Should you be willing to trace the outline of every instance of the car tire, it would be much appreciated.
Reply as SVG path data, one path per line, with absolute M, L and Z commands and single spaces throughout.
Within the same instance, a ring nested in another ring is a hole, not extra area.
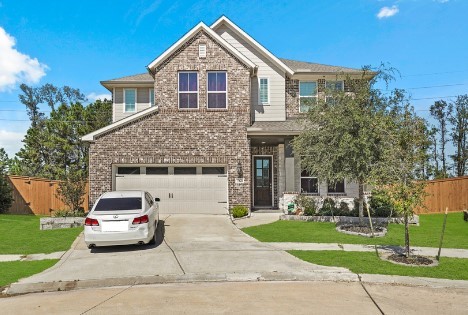
M 154 231 L 153 237 L 151 239 L 148 244 L 151 245 L 157 244 L 156 243 L 157 230 L 157 226 L 156 224 Z

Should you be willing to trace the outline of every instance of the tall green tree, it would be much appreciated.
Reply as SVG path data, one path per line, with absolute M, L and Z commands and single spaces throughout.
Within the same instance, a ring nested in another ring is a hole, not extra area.
M 437 126 L 436 130 L 439 135 L 439 144 L 440 152 L 438 155 L 442 164 L 442 167 L 437 177 L 442 178 L 448 177 L 448 170 L 446 158 L 446 146 L 449 140 L 448 137 L 448 121 L 450 114 L 450 105 L 446 101 L 440 100 L 434 103 L 430 108 L 430 113 L 437 122 Z
M 449 118 L 451 125 L 451 132 L 450 134 L 453 146 L 455 147 L 455 154 L 451 156 L 455 165 L 455 172 L 456 176 L 463 176 L 467 174 L 468 148 L 468 140 L 467 142 L 468 134 L 468 94 L 463 95 L 459 95 L 452 106 L 452 111 Z
M 352 93 L 335 90 L 326 91 L 326 94 L 332 96 L 328 100 L 320 99 L 316 102 L 310 103 L 309 110 L 303 117 L 304 131 L 293 140 L 294 151 L 300 156 L 302 168 L 315 175 L 320 179 L 332 183 L 345 179 L 357 182 L 359 187 L 359 216 L 362 221 L 364 208 L 364 184 L 376 181 L 373 176 L 378 173 L 373 171 L 381 159 L 387 136 L 387 125 L 386 110 L 388 106 L 388 99 L 374 86 L 380 81 L 387 83 L 392 79 L 393 69 L 378 68 L 373 70 L 369 67 L 364 67 L 360 78 L 356 79 L 345 77 L 346 86 Z
M 0 148 L 0 214 L 8 211 L 13 201 L 12 193 L 12 189 L 8 183 L 7 175 L 8 171 L 9 160 L 8 156 L 5 151 L 4 148 Z

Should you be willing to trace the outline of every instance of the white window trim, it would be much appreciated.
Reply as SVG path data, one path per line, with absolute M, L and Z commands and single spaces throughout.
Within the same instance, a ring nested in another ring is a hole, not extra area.
M 271 98 L 270 97 L 270 90 L 271 92 L 270 83 L 270 78 L 268 77 L 263 76 L 258 78 L 258 104 L 261 105 L 270 105 Z M 267 81 L 267 86 L 268 92 L 267 94 L 268 98 L 267 102 L 262 102 L 261 99 L 261 79 L 266 79 Z
M 346 195 L 347 193 L 347 184 L 346 179 L 343 179 L 343 183 L 344 191 L 342 192 L 329 192 L 328 189 L 328 184 L 329 184 L 327 181 L 327 195 Z
M 327 82 L 342 82 L 342 87 L 341 91 L 344 91 L 344 80 L 327 80 L 329 81 L 325 81 L 325 102 L 327 102 L 327 98 L 328 98 L 332 96 L 326 94 L 328 91 L 327 86 Z
M 206 103 L 207 109 L 214 110 L 224 110 L 228 108 L 228 76 L 227 71 L 207 71 L 206 80 L 206 89 L 207 93 L 206 98 Z M 226 89 L 224 92 L 216 91 L 209 91 L 208 88 L 208 73 L 225 73 L 226 75 Z M 225 93 L 226 95 L 226 107 L 224 108 L 210 108 L 209 105 L 208 101 L 208 97 L 210 93 L 214 94 L 218 94 Z
M 199 76 L 198 71 L 181 71 L 177 72 L 177 87 L 178 95 L 177 93 L 178 101 L 178 109 L 181 110 L 198 110 L 199 108 Z M 180 93 L 196 93 L 193 91 L 179 91 L 180 81 L 179 83 L 180 78 L 179 74 L 181 74 L 182 73 L 196 73 L 197 77 L 197 92 L 196 90 L 197 96 L 197 107 L 195 108 L 180 108 Z
M 136 88 L 124 88 L 123 91 L 123 113 L 135 113 L 138 111 L 138 107 L 137 102 L 138 98 L 137 93 L 138 93 Z M 127 90 L 134 90 L 135 92 L 135 110 L 133 111 L 126 111 L 126 95 L 125 95 Z
M 314 178 L 317 179 L 317 192 L 308 192 L 302 191 L 302 180 L 301 183 L 301 193 L 303 193 L 309 195 L 320 195 L 320 181 L 319 181 L 317 176 L 300 176 L 301 181 L 304 177 L 304 179 L 310 178 Z
M 301 98 L 315 98 L 317 102 L 318 100 L 318 82 L 316 81 L 299 81 L 299 112 L 302 113 L 306 113 L 302 111 L 301 110 Z M 309 96 L 301 96 L 300 90 L 301 82 L 303 83 L 306 82 L 311 82 L 316 84 L 316 91 L 315 95 Z
M 149 107 L 155 106 L 154 92 L 154 88 L 150 88 L 149 91 Z M 151 101 L 151 97 L 153 94 L 153 98 L 154 102 L 152 105 Z

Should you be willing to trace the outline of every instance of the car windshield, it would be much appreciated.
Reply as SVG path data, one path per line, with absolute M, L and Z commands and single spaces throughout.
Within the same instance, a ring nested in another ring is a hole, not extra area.
M 94 211 L 114 211 L 135 210 L 142 210 L 142 197 L 127 197 L 125 198 L 106 198 L 100 199 L 95 207 Z

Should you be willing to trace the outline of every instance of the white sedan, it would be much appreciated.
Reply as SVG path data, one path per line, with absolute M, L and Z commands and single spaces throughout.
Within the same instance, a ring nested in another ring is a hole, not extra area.
M 89 248 L 97 246 L 127 245 L 134 244 L 154 244 L 156 240 L 156 231 L 159 219 L 159 211 L 158 204 L 159 198 L 154 199 L 148 192 L 142 191 L 115 191 L 105 193 L 100 196 L 87 216 L 85 220 L 84 234 L 85 242 Z

